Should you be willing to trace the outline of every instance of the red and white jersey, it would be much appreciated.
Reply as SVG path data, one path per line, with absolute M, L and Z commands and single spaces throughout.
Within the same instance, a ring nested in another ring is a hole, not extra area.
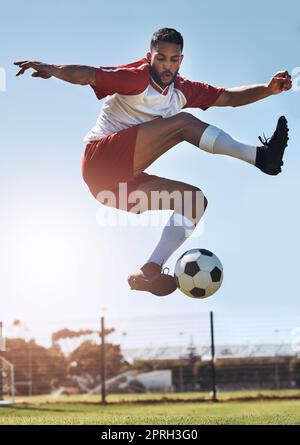
M 99 100 L 106 98 L 96 124 L 85 136 L 84 141 L 87 142 L 96 140 L 134 125 L 150 121 L 158 117 L 168 117 L 178 114 L 182 108 L 200 108 L 204 110 L 213 105 L 224 89 L 215 87 L 204 83 L 187 80 L 178 75 L 172 83 L 162 89 L 152 78 L 150 72 L 150 63 L 144 58 L 133 63 L 116 67 L 100 67 L 96 69 L 96 84 L 92 87 Z

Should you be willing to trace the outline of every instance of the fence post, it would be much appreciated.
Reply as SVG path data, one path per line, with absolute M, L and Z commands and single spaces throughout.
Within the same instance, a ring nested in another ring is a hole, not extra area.
M 100 369 L 101 375 L 101 404 L 106 404 L 106 385 L 105 380 L 106 382 L 105 369 L 105 329 L 104 316 L 102 316 L 101 319 L 101 327 L 100 331 L 101 343 L 101 371 Z
M 210 321 L 211 341 L 211 368 L 212 388 L 212 400 L 213 402 L 217 402 L 217 393 L 216 386 L 215 367 L 215 354 L 214 335 L 214 324 L 213 313 L 214 312 L 210 311 Z

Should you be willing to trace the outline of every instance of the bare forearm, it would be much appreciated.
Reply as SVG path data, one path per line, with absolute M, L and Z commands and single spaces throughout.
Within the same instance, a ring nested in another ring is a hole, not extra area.
M 95 85 L 95 78 L 96 68 L 88 66 L 82 65 L 57 65 L 49 64 L 37 61 L 23 61 L 17 61 L 13 63 L 18 66 L 19 70 L 16 75 L 17 76 L 23 75 L 28 69 L 32 68 L 35 71 L 32 73 L 32 77 L 39 77 L 44 79 L 48 79 L 53 76 L 65 81 L 75 84 L 86 85 Z
M 75 84 L 86 85 L 90 84 L 94 85 L 95 81 L 95 68 L 93 67 L 81 65 L 50 65 L 50 71 L 51 75 L 62 80 Z
M 272 94 L 266 84 L 258 84 L 260 85 L 243 86 L 239 87 L 229 88 L 228 90 L 231 94 L 231 106 L 236 107 L 246 105 L 260 100 L 270 96 Z

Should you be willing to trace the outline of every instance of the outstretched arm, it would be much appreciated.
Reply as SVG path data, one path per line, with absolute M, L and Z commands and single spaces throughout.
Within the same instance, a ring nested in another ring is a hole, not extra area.
M 35 71 L 32 73 L 32 77 L 40 77 L 44 79 L 52 78 L 52 76 L 60 79 L 74 84 L 85 85 L 95 85 L 95 73 L 96 69 L 93 67 L 81 65 L 58 65 L 46 64 L 41 62 L 35 61 L 19 61 L 13 63 L 21 68 L 16 75 L 17 76 L 24 74 L 27 69 L 31 68 Z
M 260 100 L 273 95 L 281 93 L 281 92 L 290 90 L 292 87 L 292 82 L 291 77 L 287 71 L 283 72 L 277 72 L 272 78 L 268 84 L 263 84 L 247 86 L 236 87 L 227 89 L 222 93 L 214 104 L 214 106 L 229 106 L 236 107 L 246 105 Z

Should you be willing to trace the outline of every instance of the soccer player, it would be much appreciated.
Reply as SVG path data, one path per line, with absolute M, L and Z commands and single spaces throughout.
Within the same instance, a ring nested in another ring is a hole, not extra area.
M 175 29 L 163 28 L 154 33 L 146 57 L 133 63 L 112 67 L 94 67 L 79 65 L 51 65 L 39 62 L 25 61 L 14 62 L 19 66 L 18 77 L 31 67 L 34 71 L 31 76 L 47 79 L 53 76 L 73 84 L 90 85 L 99 100 L 106 98 L 96 124 L 85 137 L 86 145 L 82 163 L 83 177 L 94 197 L 102 204 L 138 214 L 150 210 L 172 209 L 173 212 L 163 231 L 157 246 L 138 272 L 128 277 L 128 283 L 132 289 L 150 292 L 159 296 L 168 295 L 176 289 L 175 278 L 164 270 L 163 266 L 167 260 L 192 232 L 201 218 L 207 206 L 207 199 L 197 186 L 145 173 L 144 170 L 163 154 L 178 143 L 185 141 L 209 153 L 232 156 L 253 165 L 266 174 L 275 176 L 281 172 L 284 152 L 288 139 L 287 119 L 283 116 L 279 118 L 275 132 L 270 139 L 258 137 L 262 145 L 257 147 L 243 143 L 220 129 L 197 118 L 182 109 L 197 108 L 205 110 L 212 106 L 222 107 L 226 106 L 235 107 L 246 105 L 291 89 L 292 81 L 288 71 L 277 72 L 268 83 L 231 88 L 222 88 L 184 78 L 179 75 L 179 69 L 183 60 L 183 37 Z

